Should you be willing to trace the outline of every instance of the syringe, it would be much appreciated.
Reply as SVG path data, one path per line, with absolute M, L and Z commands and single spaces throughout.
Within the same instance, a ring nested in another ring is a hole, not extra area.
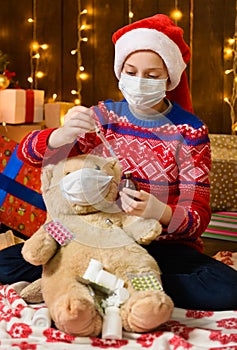
M 117 160 L 118 160 L 118 158 L 115 153 L 113 149 L 109 143 L 106 139 L 104 135 L 101 132 L 98 126 L 96 124 L 95 129 L 95 131 L 98 136 L 101 140 L 104 145 L 111 155 L 111 156 Z

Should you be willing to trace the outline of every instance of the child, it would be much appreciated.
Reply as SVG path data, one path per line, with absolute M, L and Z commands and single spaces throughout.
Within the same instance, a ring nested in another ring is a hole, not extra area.
M 237 271 L 203 254 L 203 244 L 201 237 L 209 222 L 211 213 L 209 204 L 210 198 L 209 174 L 211 163 L 210 144 L 206 125 L 192 113 L 192 108 L 185 70 L 190 57 L 190 51 L 183 39 L 182 29 L 178 27 L 165 15 L 158 14 L 128 25 L 118 30 L 113 36 L 115 51 L 114 71 L 119 81 L 119 88 L 126 99 L 119 102 L 100 102 L 98 106 L 91 108 L 77 106 L 68 111 L 63 126 L 57 129 L 49 129 L 31 132 L 19 145 L 18 154 L 20 159 L 33 165 L 39 167 L 50 162 L 55 162 L 64 157 L 82 153 L 96 152 L 108 156 L 108 150 L 101 141 L 101 134 L 120 162 L 124 171 L 132 171 L 134 177 L 139 184 L 140 190 L 123 189 L 120 193 L 122 209 L 131 215 L 158 219 L 164 228 L 162 234 L 146 248 L 157 261 L 161 269 L 164 289 L 174 301 L 176 307 L 207 310 L 224 310 L 237 308 Z M 29 274 L 25 273 L 25 280 L 29 280 Z M 4 281 L 0 272 L 0 280 Z

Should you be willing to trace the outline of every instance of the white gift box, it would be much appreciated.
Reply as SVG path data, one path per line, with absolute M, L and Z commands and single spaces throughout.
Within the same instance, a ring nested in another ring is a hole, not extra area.
M 6 89 L 0 91 L 0 122 L 4 122 L 8 124 L 36 123 L 40 123 L 43 119 L 44 113 L 44 90 L 35 90 L 13 89 Z
M 46 103 L 45 106 L 45 124 L 46 128 L 57 128 L 63 125 L 64 120 L 64 116 L 67 112 L 68 110 L 74 106 L 74 103 L 70 102 L 63 102 L 59 101 L 59 102 Z

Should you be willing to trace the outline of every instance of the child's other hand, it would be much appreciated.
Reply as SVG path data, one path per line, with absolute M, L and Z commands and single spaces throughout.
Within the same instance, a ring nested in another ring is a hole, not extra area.
M 93 113 L 91 109 L 83 106 L 75 106 L 68 110 L 68 111 L 64 118 L 64 125 L 52 132 L 49 138 L 48 145 L 52 148 L 57 148 L 66 144 L 73 143 L 78 136 L 83 135 L 88 132 L 94 131 L 95 127 L 95 123 L 93 117 L 92 118 Z
M 171 219 L 172 212 L 170 207 L 156 198 L 155 196 L 149 193 L 142 190 L 138 191 L 132 190 L 128 188 L 124 188 L 120 193 L 122 209 L 127 213 L 131 215 L 142 217 L 148 219 L 152 218 L 158 220 L 163 224 L 168 225 Z

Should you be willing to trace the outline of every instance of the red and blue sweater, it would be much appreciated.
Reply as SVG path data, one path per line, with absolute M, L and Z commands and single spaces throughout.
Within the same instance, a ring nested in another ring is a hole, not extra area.
M 124 172 L 131 171 L 140 188 L 155 195 L 159 199 L 170 206 L 173 212 L 172 219 L 168 227 L 164 226 L 162 234 L 156 240 L 161 243 L 179 243 L 191 245 L 200 251 L 204 248 L 200 236 L 205 230 L 210 220 L 210 184 L 209 173 L 211 165 L 211 159 L 210 144 L 207 127 L 199 118 L 183 109 L 174 102 L 168 115 L 160 115 L 155 119 L 138 119 L 132 114 L 126 102 L 118 102 L 108 101 L 99 103 L 93 110 L 97 124 L 120 161 Z M 72 145 L 67 145 L 55 150 L 49 150 L 47 146 L 48 137 L 54 129 L 46 129 L 39 131 L 33 131 L 24 138 L 18 147 L 18 157 L 29 164 L 39 167 L 50 162 L 54 162 L 68 156 L 90 152 L 109 157 L 108 151 L 104 147 L 96 133 L 89 133 L 80 138 Z

